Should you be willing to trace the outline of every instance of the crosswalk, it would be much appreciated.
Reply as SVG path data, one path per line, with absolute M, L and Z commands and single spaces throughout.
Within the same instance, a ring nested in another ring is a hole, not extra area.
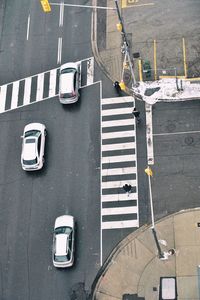
M 139 227 L 138 204 L 137 175 L 136 130 L 135 120 L 133 117 L 132 112 L 134 105 L 134 101 L 133 97 L 119 97 L 117 98 L 107 98 L 101 100 L 101 230 L 112 229 Z M 125 193 L 123 188 L 124 184 L 130 184 L 132 187 L 130 194 Z
M 0 86 L 0 113 L 2 113 L 11 110 L 43 100 L 48 99 L 54 97 L 58 95 L 59 83 L 59 67 L 51 70 L 41 73 L 19 80 Z M 94 57 L 90 57 L 81 61 L 81 67 L 84 73 L 81 80 L 81 86 L 85 86 L 89 85 L 93 83 L 94 75 Z

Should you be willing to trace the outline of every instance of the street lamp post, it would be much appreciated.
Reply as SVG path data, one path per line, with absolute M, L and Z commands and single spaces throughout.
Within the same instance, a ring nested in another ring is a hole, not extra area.
M 158 255 L 160 259 L 166 259 L 165 255 L 166 254 L 162 252 L 157 236 L 155 228 L 154 216 L 153 205 L 152 197 L 151 180 L 151 176 L 153 175 L 152 171 L 149 166 L 145 169 L 145 172 L 148 176 L 149 190 L 150 202 L 151 212 L 152 226 L 151 228 L 152 232 L 156 245 L 158 251 Z
M 125 56 L 126 54 L 127 56 L 130 69 L 133 82 L 133 85 L 136 85 L 136 81 L 133 69 L 132 62 L 131 62 L 129 46 L 125 30 L 122 18 L 120 12 L 118 4 L 118 2 L 119 1 L 115 0 L 115 3 L 118 16 L 121 27 L 121 31 L 123 38 L 123 44 Z

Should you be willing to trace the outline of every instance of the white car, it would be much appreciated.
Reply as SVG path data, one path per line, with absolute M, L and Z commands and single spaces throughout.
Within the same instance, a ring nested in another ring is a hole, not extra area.
M 52 254 L 53 264 L 55 267 L 60 268 L 70 267 L 73 265 L 74 259 L 74 246 L 75 226 L 74 217 L 69 215 L 65 215 L 58 217 L 55 221 L 55 223 L 53 235 L 53 250 Z
M 79 90 L 81 83 L 81 63 L 79 62 L 76 63 L 73 62 L 64 64 L 60 67 L 59 86 L 59 97 L 60 103 L 65 104 L 69 104 L 78 101 L 79 95 Z
M 45 146 L 46 128 L 44 124 L 38 123 L 31 123 L 25 126 L 22 138 L 23 140 L 22 145 L 21 162 L 22 168 L 26 171 L 31 171 L 38 170 L 42 168 L 44 163 L 44 152 Z

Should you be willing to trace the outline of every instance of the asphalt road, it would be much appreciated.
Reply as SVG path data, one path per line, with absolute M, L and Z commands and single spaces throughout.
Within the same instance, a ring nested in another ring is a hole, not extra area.
M 98 84 L 81 90 L 81 99 L 77 104 L 64 107 L 54 98 L 28 106 L 0 115 L 1 128 L 0 133 L 0 175 L 0 234 L 2 238 L 2 246 L 0 252 L 1 263 L 0 298 L 8 300 L 13 299 L 71 299 L 75 296 L 84 300 L 99 267 L 99 227 L 100 219 L 99 184 L 100 180 L 99 169 L 100 163 L 99 150 L 100 146 L 99 111 L 99 88 Z M 2 21 L 0 67 L 3 71 L 0 75 L 0 85 L 6 83 L 57 67 L 58 36 L 63 38 L 62 57 L 61 63 L 68 61 L 74 61 L 91 56 L 90 41 L 90 10 L 65 8 L 63 28 L 59 28 L 59 8 L 53 9 L 52 14 L 45 15 L 41 10 L 39 2 L 21 0 L 16 2 L 6 2 L 3 12 L 1 9 Z M 53 226 L 56 217 L 65 213 L 69 213 L 75 216 L 77 223 L 76 258 L 74 267 L 66 270 L 58 270 L 53 268 L 51 255 Z M 33 173 L 27 173 L 22 170 L 20 165 L 21 143 L 20 136 L 26 123 L 35 122 L 45 123 L 48 132 L 46 148 L 46 157 L 44 170 Z M 30 12 L 30 33 L 27 41 L 27 21 Z M 87 1 L 76 1 L 86 5 Z

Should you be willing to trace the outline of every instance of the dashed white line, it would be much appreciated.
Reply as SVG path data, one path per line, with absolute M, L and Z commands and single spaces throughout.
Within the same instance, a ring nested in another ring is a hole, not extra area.
M 62 37 L 59 37 L 58 40 L 58 51 L 57 60 L 57 64 L 60 64 L 61 63 L 62 49 Z
M 30 24 L 30 15 L 29 13 L 27 24 L 27 41 L 29 38 Z
M 62 27 L 63 26 L 64 14 L 64 2 L 61 2 L 60 7 L 60 12 L 59 23 L 59 27 Z

